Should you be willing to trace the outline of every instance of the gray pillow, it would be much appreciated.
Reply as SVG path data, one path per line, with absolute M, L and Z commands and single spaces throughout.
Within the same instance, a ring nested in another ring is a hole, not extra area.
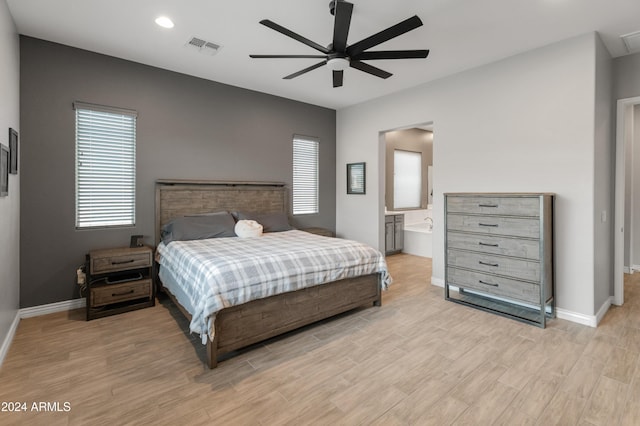
M 263 226 L 263 232 L 278 232 L 291 230 L 294 228 L 289 224 L 287 215 L 284 213 L 257 213 L 239 212 L 235 212 L 234 215 L 238 220 L 255 220 Z
M 231 237 L 236 237 L 234 230 L 235 222 L 233 216 L 227 212 L 219 212 L 210 214 L 187 216 L 176 218 L 163 226 L 161 234 L 163 243 L 168 244 L 172 241 L 184 241 L 210 238 Z

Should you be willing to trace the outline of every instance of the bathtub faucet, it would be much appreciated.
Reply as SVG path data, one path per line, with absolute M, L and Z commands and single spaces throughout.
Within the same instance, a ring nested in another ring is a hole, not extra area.
M 425 220 L 429 226 L 430 229 L 433 229 L 433 219 L 431 217 L 427 217 L 423 220 Z

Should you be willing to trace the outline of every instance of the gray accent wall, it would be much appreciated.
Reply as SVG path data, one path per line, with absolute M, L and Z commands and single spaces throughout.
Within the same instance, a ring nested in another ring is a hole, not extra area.
M 22 127 L 21 276 L 20 307 L 28 307 L 78 298 L 79 294 L 74 274 L 88 250 L 128 245 L 130 234 L 143 234 L 147 243 L 152 245 L 154 228 L 154 182 L 158 179 L 189 179 L 283 181 L 292 186 L 292 138 L 294 134 L 314 136 L 320 139 L 320 214 L 293 218 L 294 227 L 317 226 L 335 230 L 335 202 L 336 174 L 335 144 L 336 114 L 333 110 L 218 83 L 37 39 L 22 36 L 20 40 L 21 56 L 20 110 Z M 137 131 L 137 187 L 136 226 L 127 229 L 75 230 L 75 118 L 72 102 L 77 101 L 133 109 L 138 112 Z M 217 58 L 213 56 L 211 66 L 215 67 Z
M 21 165 L 19 164 L 18 175 L 9 174 L 9 194 L 5 197 L 0 197 L 0 261 L 0 364 L 1 364 L 9 344 L 8 338 L 17 324 L 17 316 L 19 304 L 19 292 L 20 216 L 20 178 L 22 174 Z M 5 1 L 0 1 L 0 69 L 0 125 L 0 143 L 8 148 L 8 128 L 11 127 L 20 132 L 19 103 L 19 40 L 17 31 Z

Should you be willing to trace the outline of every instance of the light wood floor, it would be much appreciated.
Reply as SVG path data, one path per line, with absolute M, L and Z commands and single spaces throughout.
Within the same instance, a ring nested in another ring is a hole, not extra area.
M 347 424 L 522 425 L 640 425 L 640 274 L 629 277 L 625 284 L 625 306 L 612 308 L 597 329 L 555 319 L 545 330 L 443 300 L 443 289 L 429 285 L 431 260 L 407 255 L 398 255 L 387 258 L 395 283 L 383 296 L 383 307 L 364 309 L 266 342 L 225 361 L 211 372 L 204 364 L 205 351 L 196 338 L 185 333 L 188 324 L 168 301 L 154 307 L 85 323 L 83 310 L 22 320 L 0 373 L 0 401 L 27 402 L 29 411 L 33 402 L 69 402 L 70 412 L 0 413 L 0 424 L 95 425 L 131 424 L 178 425 L 186 424 L 255 425 Z

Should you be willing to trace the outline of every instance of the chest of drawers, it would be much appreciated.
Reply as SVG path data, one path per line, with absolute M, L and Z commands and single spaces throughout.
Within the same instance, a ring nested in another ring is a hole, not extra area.
M 554 209 L 554 195 L 546 193 L 446 193 L 445 198 L 445 230 L 445 299 L 509 317 L 545 328 L 546 318 L 554 315 L 553 215 Z

